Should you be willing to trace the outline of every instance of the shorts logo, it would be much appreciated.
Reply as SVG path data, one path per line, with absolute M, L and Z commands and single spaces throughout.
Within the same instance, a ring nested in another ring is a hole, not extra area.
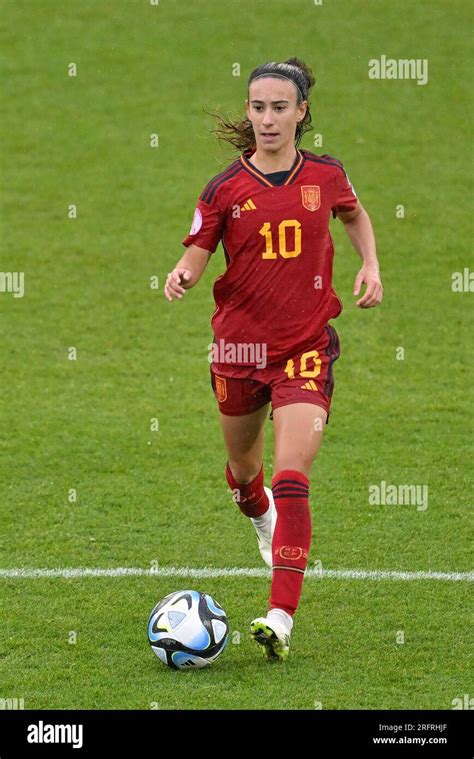
M 215 382 L 216 390 L 215 388 L 216 398 L 219 403 L 224 402 L 227 398 L 227 393 L 226 382 L 225 378 L 222 378 L 216 375 L 215 376 Z
M 307 210 L 311 211 L 315 211 L 319 209 L 321 200 L 320 195 L 320 186 L 301 186 L 302 200 L 302 204 Z
M 301 386 L 301 389 L 311 390 L 314 391 L 318 391 L 318 388 L 316 384 L 313 380 L 309 380 L 307 383 Z
M 303 557 L 307 559 L 307 554 L 301 547 L 291 546 L 282 546 L 278 552 L 281 558 L 292 560 L 297 560 Z

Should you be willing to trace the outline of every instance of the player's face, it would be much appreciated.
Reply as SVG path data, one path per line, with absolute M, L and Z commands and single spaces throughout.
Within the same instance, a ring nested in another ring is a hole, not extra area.
M 297 107 L 297 89 L 291 81 L 268 77 L 255 80 L 251 83 L 249 89 L 249 97 L 245 104 L 247 116 L 251 122 L 254 130 L 257 149 L 273 153 L 279 151 L 289 144 L 294 144 L 296 126 L 304 117 L 307 105 L 305 100 Z

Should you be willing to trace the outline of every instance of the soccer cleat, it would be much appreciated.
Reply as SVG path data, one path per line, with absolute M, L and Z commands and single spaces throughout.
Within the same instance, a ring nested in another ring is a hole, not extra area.
M 277 513 L 274 501 L 272 490 L 267 487 L 263 487 L 269 499 L 269 510 L 263 515 L 267 518 L 264 526 L 257 525 L 263 517 L 251 518 L 251 519 L 257 534 L 258 545 L 260 553 L 265 563 L 272 569 L 272 541 L 277 517 Z
M 278 660 L 283 661 L 288 657 L 289 651 L 290 635 L 286 627 L 277 621 L 269 619 L 265 617 L 260 617 L 252 621 L 250 625 L 250 632 L 251 636 L 262 648 L 264 656 L 268 660 Z

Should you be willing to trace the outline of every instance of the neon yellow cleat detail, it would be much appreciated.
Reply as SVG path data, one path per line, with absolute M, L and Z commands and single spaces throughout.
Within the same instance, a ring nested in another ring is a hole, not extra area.
M 262 647 L 263 653 L 267 660 L 276 660 L 283 661 L 288 657 L 289 651 L 290 636 L 283 626 L 274 621 L 269 621 L 265 616 L 252 621 L 250 625 L 250 634 L 254 641 Z

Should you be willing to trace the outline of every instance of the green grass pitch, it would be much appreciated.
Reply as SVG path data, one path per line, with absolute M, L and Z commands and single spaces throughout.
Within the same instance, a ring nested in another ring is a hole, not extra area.
M 385 293 L 383 306 L 363 312 L 355 308 L 352 286 L 359 262 L 339 222 L 331 222 L 335 244 L 335 286 L 346 307 L 335 325 L 341 337 L 342 355 L 336 366 L 332 417 L 310 479 L 314 536 L 309 565 L 332 569 L 469 572 L 468 540 L 472 505 L 467 474 L 472 428 L 472 352 L 472 292 L 452 292 L 451 275 L 467 267 L 472 226 L 468 212 L 470 155 L 467 147 L 470 101 L 468 0 L 406 0 L 402 3 L 281 0 L 252 2 L 163 0 L 155 7 L 146 0 L 2 0 L 0 150 L 2 183 L 1 198 L 0 272 L 25 272 L 24 298 L 0 291 L 2 389 L 0 403 L 0 569 L 75 567 L 261 567 L 253 529 L 231 502 L 223 472 L 226 459 L 209 379 L 208 351 L 213 280 L 224 268 L 223 250 L 218 248 L 198 286 L 180 302 L 168 303 L 161 292 L 167 273 L 181 255 L 197 198 L 207 181 L 233 159 L 209 132 L 213 125 L 204 108 L 239 114 L 246 94 L 246 77 L 257 64 L 298 55 L 313 68 L 317 82 L 312 101 L 314 132 L 305 136 L 303 147 L 341 159 L 375 227 Z M 467 610 L 470 586 L 467 581 L 306 579 L 288 661 L 281 666 L 268 664 L 246 634 L 250 620 L 266 611 L 270 583 L 264 578 L 229 577 L 195 580 L 163 577 L 16 579 L 1 577 L 0 698 L 20 698 L 31 709 L 448 709 L 472 687 Z M 220 660 L 207 670 L 189 673 L 170 672 L 153 656 L 145 637 L 150 608 L 165 594 L 189 586 L 212 593 L 227 611 L 232 638 Z M 429 83 L 368 79 L 368 60 L 381 57 L 428 59 Z M 381 482 L 429 486 L 429 506 L 369 506 L 368 487 Z M 265 462 L 266 485 L 272 477 L 272 425 L 268 421 Z M 314 148 L 314 133 L 323 135 L 322 148 Z M 77 206 L 77 219 L 67 218 L 70 205 Z M 153 133 L 159 134 L 159 147 L 149 147 Z M 77 65 L 77 77 L 67 75 L 70 63 Z M 159 277 L 159 289 L 150 288 L 151 277 Z

